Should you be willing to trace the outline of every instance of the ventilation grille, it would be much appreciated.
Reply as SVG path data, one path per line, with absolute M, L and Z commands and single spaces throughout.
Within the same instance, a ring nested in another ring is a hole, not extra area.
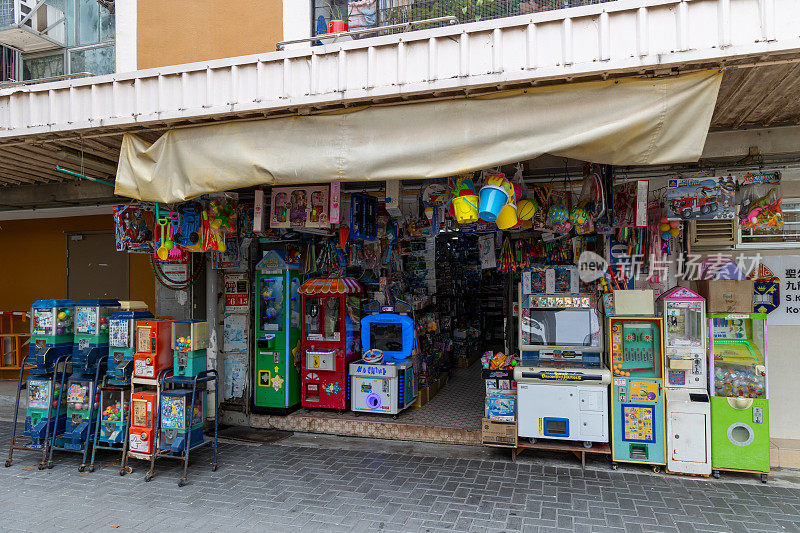
M 690 231 L 693 247 L 718 247 L 722 246 L 733 247 L 740 243 L 740 231 L 738 217 L 734 215 L 734 218 L 730 219 L 702 220 L 690 221 Z

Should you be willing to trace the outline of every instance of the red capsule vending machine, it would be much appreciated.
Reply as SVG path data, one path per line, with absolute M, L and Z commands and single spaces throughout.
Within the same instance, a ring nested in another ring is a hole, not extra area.
M 308 408 L 314 407 L 343 410 L 348 409 L 349 403 L 347 392 L 349 364 L 361 357 L 360 338 L 360 315 L 362 287 L 354 278 L 336 278 L 309 279 L 300 288 L 303 321 L 301 325 L 301 406 Z

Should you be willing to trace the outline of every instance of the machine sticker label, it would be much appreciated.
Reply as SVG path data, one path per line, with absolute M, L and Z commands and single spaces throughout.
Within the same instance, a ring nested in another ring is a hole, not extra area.
M 270 371 L 266 370 L 259 370 L 258 374 L 259 378 L 258 381 L 258 385 L 262 387 L 269 387 L 271 380 L 271 375 Z
M 617 386 L 625 386 L 627 380 L 623 378 L 614 378 L 614 385 Z
M 283 386 L 284 382 L 284 380 L 280 375 L 276 375 L 276 376 L 272 378 L 272 388 L 277 392 L 279 392 Z
M 151 327 L 139 327 L 137 333 L 137 351 L 141 352 L 150 353 L 150 335 Z
M 323 385 L 323 390 L 329 395 L 338 395 L 341 390 L 340 386 L 338 382 L 332 383 L 327 383 Z
M 590 376 L 586 376 L 580 373 L 574 372 L 552 371 L 539 371 L 541 372 L 534 373 L 536 378 L 543 380 L 566 381 L 580 381 L 597 379 Z
M 358 365 L 357 368 L 357 372 L 366 374 L 371 375 L 387 375 L 387 369 L 382 366 Z
M 89 348 L 89 339 L 79 339 L 78 346 L 80 350 L 85 350 Z
M 134 361 L 134 375 L 141 377 L 154 377 L 154 366 L 150 365 L 147 365 L 146 361 L 140 359 Z
M 185 425 L 186 418 L 185 413 L 185 403 L 186 397 L 178 396 L 162 396 L 161 424 L 162 428 L 183 429 Z
M 630 380 L 630 397 L 631 401 L 638 401 L 657 402 L 658 398 L 659 384 L 654 382 L 641 382 Z
M 112 347 L 124 348 L 129 346 L 129 341 L 128 337 L 129 331 L 127 320 L 109 320 L 109 345 Z
M 35 309 L 33 318 L 34 324 L 33 333 L 39 335 L 53 334 L 54 320 L 54 312 L 50 309 Z
M 50 401 L 49 386 L 49 382 L 44 380 L 29 380 L 27 385 L 28 391 L 28 408 L 32 408 L 47 409 Z
M 87 402 L 88 389 L 89 388 L 76 383 L 74 383 L 69 386 L 67 394 L 67 403 L 77 403 L 81 404 Z
M 132 451 L 142 453 L 149 453 L 148 443 L 142 440 L 140 434 L 131 432 L 129 438 L 129 447 Z
M 84 334 L 97 334 L 97 315 L 96 308 L 88 307 L 78 307 L 76 315 L 76 332 Z
M 655 421 L 655 407 L 651 406 L 630 405 L 622 405 L 623 429 L 623 441 L 654 443 L 655 439 L 654 427 Z

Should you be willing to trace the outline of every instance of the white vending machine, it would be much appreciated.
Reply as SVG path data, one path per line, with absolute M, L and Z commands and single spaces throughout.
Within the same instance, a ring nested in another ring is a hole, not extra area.
M 711 472 L 711 419 L 708 386 L 707 327 L 704 298 L 686 287 L 675 287 L 661 296 L 659 310 L 664 319 L 665 364 L 664 375 L 666 405 L 667 471 L 671 473 L 710 476 Z
M 515 368 L 514 377 L 517 382 L 518 420 L 518 435 L 532 440 L 547 439 L 578 441 L 588 448 L 595 443 L 607 443 L 609 439 L 608 394 L 611 372 L 603 363 L 603 347 L 602 328 L 595 297 L 587 294 L 543 293 L 527 294 L 521 284 L 519 325 L 521 365 Z

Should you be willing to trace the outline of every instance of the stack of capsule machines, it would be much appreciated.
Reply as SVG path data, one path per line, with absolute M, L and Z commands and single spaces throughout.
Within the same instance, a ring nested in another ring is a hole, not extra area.
M 254 411 L 272 414 L 288 414 L 300 405 L 300 378 L 294 354 L 300 335 L 300 319 L 299 274 L 297 264 L 287 264 L 282 253 L 273 250 L 267 252 L 256 266 L 255 383 L 253 399 Z
M 127 438 L 123 447 L 123 456 L 120 476 L 133 471 L 128 462 L 129 458 L 152 461 L 153 457 L 159 400 L 161 394 L 163 379 L 166 373 L 172 370 L 173 360 L 173 351 L 171 345 L 172 320 L 158 319 L 136 320 L 135 344 L 136 348 L 133 357 L 133 371 L 131 379 L 130 422 Z
M 207 370 L 206 351 L 208 336 L 207 322 L 196 320 L 187 320 L 172 322 L 173 371 L 165 376 L 163 382 L 165 389 L 161 393 L 159 401 L 159 418 L 156 430 L 157 448 L 151 460 L 151 467 L 144 480 L 149 482 L 154 476 L 154 463 L 157 458 L 177 459 L 184 462 L 184 471 L 178 486 L 183 486 L 186 482 L 186 474 L 190 452 L 202 446 L 213 443 L 215 457 L 212 466 L 216 471 L 216 423 L 217 409 L 214 410 L 215 422 L 215 436 L 213 441 L 204 441 L 203 426 L 206 416 L 206 389 L 209 382 L 216 381 L 216 370 Z M 217 387 L 214 387 L 215 403 Z
M 71 300 L 38 300 L 31 307 L 31 333 L 29 351 L 22 362 L 20 370 L 9 454 L 4 466 L 11 467 L 14 450 L 30 450 L 42 453 L 39 470 L 45 467 L 51 435 L 63 432 L 66 421 L 66 412 L 58 409 L 66 399 L 61 392 L 68 369 L 66 364 L 72 355 L 74 335 L 73 331 L 75 302 Z M 21 436 L 17 436 L 17 417 L 26 365 L 33 365 L 28 370 L 28 377 L 25 386 L 28 398 L 24 432 Z
M 309 279 L 300 288 L 303 319 L 301 331 L 301 405 L 306 408 L 322 408 L 346 410 L 349 404 L 347 393 L 349 363 L 353 362 L 360 357 L 360 315 L 362 287 L 354 278 Z
M 120 301 L 121 310 L 109 316 L 109 356 L 106 375 L 100 387 L 99 423 L 95 435 L 91 461 L 89 467 L 90 472 L 94 471 L 96 449 L 122 450 L 128 433 L 129 411 L 128 406 L 134 354 L 136 350 L 135 337 L 136 321 L 153 318 L 145 303 L 138 301 Z
M 666 462 L 665 431 L 665 414 L 663 384 L 663 319 L 654 317 L 653 291 L 622 290 L 614 292 L 615 316 L 608 318 L 609 344 L 612 372 L 612 397 L 611 408 L 612 430 L 612 468 L 616 469 L 618 462 L 640 463 L 653 465 L 653 470 L 657 473 Z
M 748 472 L 760 474 L 762 482 L 766 483 L 770 468 L 768 369 L 767 365 L 766 314 L 709 313 L 709 324 L 711 375 L 711 442 L 713 475 L 718 478 L 720 471 Z
M 82 454 L 82 461 L 78 471 L 86 469 L 89 448 L 94 439 L 100 400 L 98 386 L 105 373 L 109 350 L 109 317 L 121 307 L 116 299 L 85 299 L 77 302 L 75 309 L 75 332 L 71 365 L 72 371 L 66 389 L 66 406 L 67 414 L 65 427 L 63 433 L 57 432 L 53 436 L 48 463 L 48 467 L 52 467 L 52 459 L 54 450 L 68 451 Z
M 659 311 L 665 322 L 664 342 L 665 346 L 664 370 L 666 403 L 667 471 L 673 473 L 710 476 L 711 472 L 711 415 L 708 391 L 707 356 L 707 326 L 705 314 L 705 298 L 687 288 L 675 287 L 660 297 Z

